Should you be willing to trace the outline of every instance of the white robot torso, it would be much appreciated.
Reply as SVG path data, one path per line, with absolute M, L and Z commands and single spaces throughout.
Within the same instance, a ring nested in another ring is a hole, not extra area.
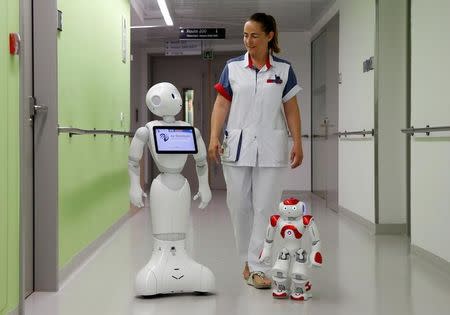
M 188 154 L 160 154 L 156 153 L 155 143 L 153 131 L 153 126 L 191 126 L 187 123 L 182 121 L 177 121 L 170 123 L 163 121 L 152 121 L 147 123 L 145 128 L 149 129 L 148 130 L 149 136 L 148 147 L 154 160 L 156 165 L 161 173 L 180 173 L 184 167 L 188 156 Z M 196 135 L 198 132 L 196 129 Z
M 283 240 L 283 245 L 290 250 L 296 249 L 300 247 L 301 239 L 305 232 L 311 221 L 312 217 L 311 215 L 304 215 L 301 220 L 296 219 L 298 218 L 283 217 L 279 215 L 273 215 L 270 219 L 270 224 L 280 236 Z

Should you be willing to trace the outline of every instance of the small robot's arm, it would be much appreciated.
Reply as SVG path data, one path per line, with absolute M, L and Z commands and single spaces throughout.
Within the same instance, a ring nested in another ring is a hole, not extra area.
M 310 215 L 304 215 L 303 218 L 303 222 L 304 226 L 308 229 L 311 236 L 312 242 L 312 247 L 310 257 L 310 262 L 312 266 L 320 267 L 322 266 L 322 262 L 321 245 L 319 231 L 313 217 Z
M 266 264 L 270 264 L 271 260 L 272 252 L 272 248 L 274 237 L 275 232 L 280 215 L 272 215 L 266 231 L 266 235 L 263 249 L 259 258 L 259 261 L 264 263 Z
M 198 207 L 202 209 L 206 207 L 211 200 L 212 196 L 208 180 L 208 173 L 207 152 L 206 147 L 201 135 L 200 131 L 195 127 L 195 133 L 198 149 L 198 153 L 193 155 L 196 163 L 196 170 L 199 184 L 198 193 L 194 196 L 194 200 L 200 197 L 201 202 Z
M 128 159 L 128 169 L 130 180 L 130 191 L 129 189 L 130 200 L 132 204 L 138 207 L 144 207 L 143 197 L 146 197 L 146 195 L 143 191 L 140 185 L 140 167 L 139 163 L 142 157 L 144 148 L 148 142 L 150 133 L 147 127 L 140 127 L 136 132 L 132 140 L 130 147 Z

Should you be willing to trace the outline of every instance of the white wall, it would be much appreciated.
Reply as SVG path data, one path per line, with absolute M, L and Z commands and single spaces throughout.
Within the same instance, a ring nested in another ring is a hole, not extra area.
M 374 0 L 337 0 L 315 25 L 311 28 L 311 37 L 316 36 L 320 31 L 337 12 L 340 16 L 339 35 L 339 71 L 342 75 L 342 82 L 339 87 L 339 131 L 350 131 L 369 130 L 374 128 L 374 71 L 363 73 L 363 61 L 375 55 L 375 39 L 376 13 Z M 339 168 L 338 172 L 339 182 L 339 205 L 362 217 L 371 222 L 375 223 L 375 201 L 374 186 L 375 176 L 374 139 L 369 136 L 364 137 L 354 136 L 346 138 L 341 137 L 339 141 Z
M 406 127 L 407 106 L 406 101 L 406 39 L 406 0 L 379 0 L 378 47 L 376 65 L 378 73 L 378 89 L 375 89 L 375 71 L 363 73 L 363 60 L 375 55 L 376 29 L 376 0 L 338 0 L 322 17 L 311 30 L 312 37 L 316 36 L 326 24 L 336 13 L 340 13 L 340 33 L 339 70 L 342 74 L 342 83 L 339 90 L 339 131 L 371 130 L 378 123 L 378 171 L 375 175 L 375 138 L 369 137 L 340 138 L 339 149 L 339 205 L 374 223 L 389 224 L 406 224 L 406 137 L 400 133 L 400 129 Z M 378 221 L 376 222 L 375 189 L 378 188 Z M 376 113 L 375 98 L 379 99 Z M 378 177 L 378 187 L 374 185 Z
M 311 114 L 311 74 L 310 55 L 311 51 L 310 44 L 310 34 L 307 32 L 279 32 L 279 42 L 281 49 L 281 53 L 276 56 L 288 60 L 291 64 L 296 74 L 299 84 L 303 89 L 297 96 L 297 100 L 299 104 L 302 118 L 302 133 L 311 136 L 310 128 Z M 311 191 L 311 159 L 310 161 L 311 151 L 310 138 L 302 138 L 303 145 L 304 159 L 301 166 L 293 170 L 289 168 L 284 170 L 283 181 L 284 190 L 290 190 Z M 292 146 L 292 140 L 288 143 Z
M 375 47 L 375 0 L 339 0 L 338 4 L 340 15 L 339 62 L 339 69 L 342 74 L 342 82 L 339 88 L 339 122 L 340 130 L 354 131 L 374 129 L 374 71 L 363 73 L 363 61 L 374 55 Z M 353 140 L 347 140 L 342 136 L 339 144 L 339 205 L 374 223 L 374 138 L 370 137 L 360 138 Z
M 394 224 L 406 224 L 407 208 L 406 204 L 407 200 L 406 192 L 407 186 L 406 166 L 407 156 L 407 136 L 399 131 L 407 126 L 407 0 L 378 0 L 379 8 L 379 26 L 377 63 L 378 79 L 378 108 L 377 112 L 378 120 L 378 167 L 379 223 Z
M 411 123 L 414 127 L 437 126 L 450 126 L 450 103 L 448 99 L 448 91 L 450 67 L 448 60 L 450 53 L 450 42 L 448 38 L 450 4 L 449 0 L 412 0 L 411 24 Z M 447 260 L 450 261 L 450 184 L 450 133 L 436 133 L 428 137 L 416 134 L 411 141 L 411 243 Z

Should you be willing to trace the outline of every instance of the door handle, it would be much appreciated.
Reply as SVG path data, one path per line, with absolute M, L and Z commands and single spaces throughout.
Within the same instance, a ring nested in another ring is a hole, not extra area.
M 36 103 L 36 99 L 32 96 L 30 96 L 29 99 L 29 110 L 30 118 L 32 118 L 39 112 L 46 112 L 48 111 L 48 107 L 44 105 L 37 105 Z
M 41 112 L 39 111 L 46 112 L 48 111 L 48 107 L 44 105 L 34 105 L 34 111 L 36 112 Z

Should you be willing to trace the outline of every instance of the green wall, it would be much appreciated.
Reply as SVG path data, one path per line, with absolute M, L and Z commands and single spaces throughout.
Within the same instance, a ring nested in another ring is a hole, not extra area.
M 19 295 L 19 181 L 19 56 L 9 56 L 8 36 L 9 32 L 19 32 L 19 2 L 15 0 L 0 0 L 0 129 L 0 315 L 6 314 L 17 307 Z
M 69 126 L 85 129 L 100 129 L 129 130 L 130 92 L 129 28 L 130 18 L 130 6 L 128 0 L 78 0 L 58 0 L 58 7 L 63 13 L 63 31 L 58 34 L 58 121 L 60 126 Z M 129 137 L 103 135 L 91 136 L 87 135 L 70 137 L 66 134 L 59 134 L 59 265 L 61 269 L 76 255 L 97 238 L 129 210 L 127 162 L 129 143 Z M 122 63 L 122 15 L 127 19 L 127 63 Z M 119 120 L 122 112 L 124 116 L 123 123 Z

